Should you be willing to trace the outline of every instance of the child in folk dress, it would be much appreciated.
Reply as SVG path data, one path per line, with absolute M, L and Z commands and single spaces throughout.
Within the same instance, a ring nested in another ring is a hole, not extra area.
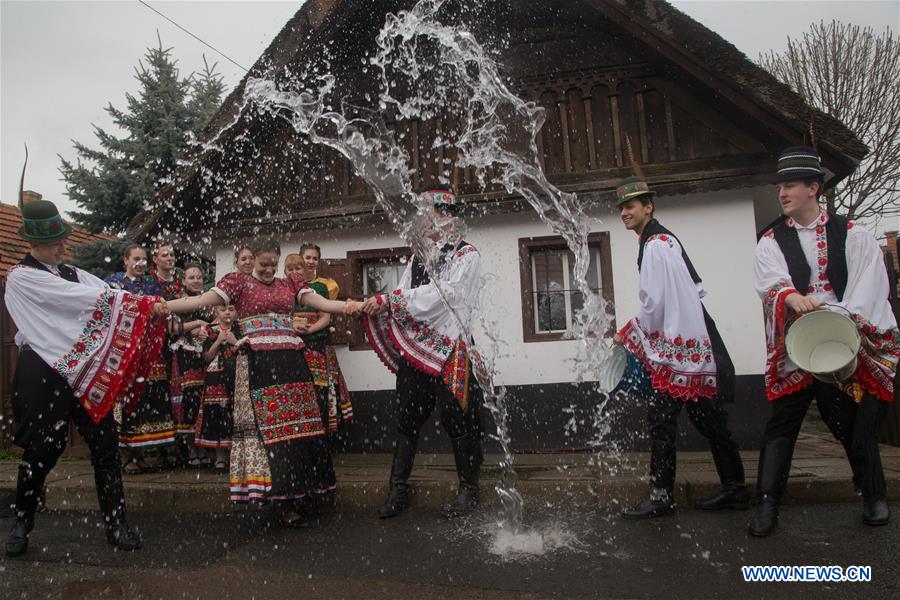
M 228 451 L 231 446 L 234 376 L 237 339 L 235 321 L 237 313 L 235 307 L 231 304 L 214 308 L 216 320 L 208 329 L 208 335 L 204 344 L 203 357 L 206 373 L 205 383 L 195 430 L 195 446 L 215 450 L 215 472 L 228 473 Z

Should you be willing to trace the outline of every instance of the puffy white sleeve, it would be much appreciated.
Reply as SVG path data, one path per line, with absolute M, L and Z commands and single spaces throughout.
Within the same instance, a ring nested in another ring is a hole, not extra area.
M 627 349 L 644 363 L 650 374 L 652 386 L 658 391 L 680 398 L 712 397 L 717 391 L 716 366 L 701 304 L 701 290 L 693 280 L 683 259 L 680 245 L 671 235 L 659 234 L 645 242 L 643 259 L 640 270 L 639 312 L 618 332 Z
M 111 287 L 109 284 L 90 273 L 77 267 L 75 269 L 78 277 L 79 283 L 97 289 L 106 289 Z
M 869 323 L 882 330 L 895 329 L 897 324 L 889 302 L 889 282 L 884 262 L 884 256 L 874 237 L 859 227 L 854 227 L 848 231 L 846 247 L 848 278 L 843 300 L 838 303 L 852 314 L 860 315 Z
M 407 310 L 412 318 L 427 325 L 432 325 L 444 321 L 447 316 L 447 307 L 442 300 L 441 291 L 451 309 L 466 321 L 477 298 L 477 292 L 480 280 L 481 259 L 478 251 L 471 251 L 458 258 L 453 259 L 439 277 L 440 290 L 434 281 L 412 289 L 401 289 L 406 301 Z
M 858 326 L 862 341 L 858 357 L 858 367 L 851 382 L 844 386 L 844 391 L 859 400 L 863 390 L 886 402 L 892 402 L 894 397 L 894 380 L 900 353 L 900 334 L 889 300 L 889 283 L 882 252 L 875 239 L 870 233 L 859 227 L 850 226 L 846 242 L 848 280 L 844 295 L 839 305 L 846 309 Z

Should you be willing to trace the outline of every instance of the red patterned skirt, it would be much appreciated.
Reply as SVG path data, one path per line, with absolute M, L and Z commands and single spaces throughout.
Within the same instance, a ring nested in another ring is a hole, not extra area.
M 334 470 L 324 436 L 325 431 L 319 409 L 315 387 L 301 349 L 258 350 L 244 349 L 238 357 L 235 371 L 234 416 L 230 478 L 231 499 L 235 501 L 264 500 L 297 500 L 311 495 L 328 493 L 335 490 Z

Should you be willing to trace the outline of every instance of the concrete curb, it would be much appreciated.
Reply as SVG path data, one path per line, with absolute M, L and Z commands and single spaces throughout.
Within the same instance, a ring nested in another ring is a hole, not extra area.
M 633 471 L 605 477 L 600 476 L 593 467 L 582 465 L 570 466 L 562 472 L 545 464 L 537 468 L 533 464 L 519 467 L 518 489 L 527 502 L 576 507 L 600 506 L 613 509 L 637 501 L 647 489 L 641 474 L 645 472 L 640 462 Z M 227 494 L 227 477 L 205 472 L 171 472 L 151 475 L 126 476 L 126 494 L 129 510 L 139 512 L 227 512 L 247 509 L 229 502 Z M 336 503 L 341 506 L 376 510 L 387 494 L 388 464 L 383 461 L 370 461 L 365 465 L 336 465 L 338 488 Z M 813 472 L 808 469 L 793 468 L 785 503 L 804 504 L 860 501 L 850 481 L 849 468 L 841 469 L 826 464 L 831 472 Z M 52 510 L 96 510 L 97 506 L 92 470 L 88 462 L 60 464 L 48 480 L 47 507 Z M 430 464 L 423 465 L 411 480 L 411 502 L 413 506 L 438 508 L 452 496 L 457 486 L 451 465 L 439 465 L 450 458 L 436 454 Z M 695 500 L 713 493 L 720 487 L 715 472 L 709 469 L 697 470 L 689 462 L 676 484 L 676 500 L 682 506 L 689 506 Z M 1 468 L 0 493 L 4 514 L 12 502 L 15 490 L 15 478 L 8 476 L 16 464 L 7 462 Z M 487 467 L 482 473 L 482 500 L 487 507 L 500 504 L 492 488 L 500 473 L 496 467 Z M 885 466 L 889 497 L 900 498 L 900 468 L 893 464 Z M 755 465 L 747 464 L 748 473 L 755 473 Z

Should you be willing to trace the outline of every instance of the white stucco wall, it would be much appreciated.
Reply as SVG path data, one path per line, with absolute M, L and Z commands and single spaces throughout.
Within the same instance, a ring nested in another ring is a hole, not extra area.
M 752 263 L 755 240 L 754 189 L 656 198 L 657 218 L 684 242 L 708 292 L 705 304 L 716 322 L 731 353 L 738 374 L 757 374 L 763 372 L 764 348 L 761 308 L 752 286 Z M 513 385 L 567 382 L 573 380 L 573 363 L 577 341 L 523 343 L 518 252 L 518 238 L 551 235 L 549 229 L 529 212 L 484 217 L 471 225 L 467 238 L 482 254 L 482 269 L 491 288 L 482 295 L 487 318 L 494 321 L 498 338 L 504 341 L 498 360 L 498 384 Z M 617 324 L 621 325 L 634 314 L 638 302 L 637 237 L 623 227 L 616 213 L 595 214 L 601 221 L 592 231 L 610 231 Z M 308 240 L 301 235 L 286 236 L 282 243 L 282 254 L 296 252 L 302 242 L 311 241 L 320 245 L 325 258 L 345 258 L 348 251 L 384 248 L 403 244 L 388 227 L 316 231 L 315 237 Z M 339 348 L 339 359 L 352 391 L 393 389 L 394 379 L 371 351 L 350 351 L 345 348 Z M 217 251 L 217 276 L 232 271 L 232 249 L 220 247 Z

